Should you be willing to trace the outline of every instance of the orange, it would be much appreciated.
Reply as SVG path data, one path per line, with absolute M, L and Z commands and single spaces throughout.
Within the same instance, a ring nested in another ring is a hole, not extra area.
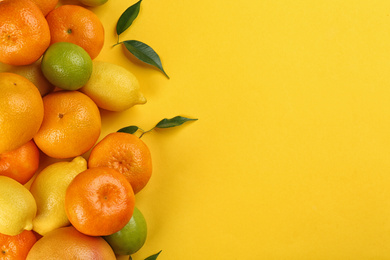
M 40 93 L 33 83 L 21 76 L 13 73 L 8 73 L 0 73 L 0 87 L 1 91 L 0 100 L 0 153 L 2 153 L 16 149 L 32 139 L 40 127 L 43 119 L 43 103 Z
M 130 183 L 133 189 L 135 194 L 142 190 L 148 182 L 152 173 L 152 163 L 150 151 L 144 142 L 136 136 L 131 134 L 119 132 L 109 134 L 100 141 L 91 151 L 88 161 L 88 167 L 90 168 L 106 166 L 117 170 L 125 176 Z
M 93 237 L 82 234 L 70 225 L 69 227 L 58 228 L 50 232 L 38 240 L 33 246 L 27 256 L 26 260 L 48 260 L 71 259 L 112 260 L 116 259 L 114 252 L 105 240 L 100 237 Z
M 104 45 L 104 28 L 98 16 L 91 11 L 83 7 L 76 5 L 62 5 L 49 13 L 46 17 L 50 29 L 51 39 L 51 44 L 58 42 L 70 42 L 80 46 L 86 50 L 92 59 L 97 57 Z
M 88 151 L 96 142 L 100 135 L 101 127 L 101 119 L 99 110 L 95 103 L 87 96 L 77 91 L 58 91 L 47 94 L 43 99 L 44 109 L 44 118 L 40 129 L 34 137 L 34 140 L 40 150 L 52 158 L 69 158 L 78 156 Z
M 25 230 L 19 234 L 14 236 L 10 236 L 2 234 L 0 234 L 0 260 L 7 260 L 11 259 L 18 260 L 22 260 L 26 259 L 26 257 L 31 248 L 37 241 L 36 235 L 31 231 Z
M 14 150 L 0 154 L 0 175 L 7 176 L 15 180 L 24 185 L 29 181 L 38 169 L 40 156 L 39 150 L 35 144 L 31 139 L 30 141 L 18 148 Z
M 31 0 L 38 6 L 42 12 L 44 16 L 45 16 L 57 6 L 58 0 Z
M 85 234 L 93 236 L 103 236 L 110 235 L 122 229 L 128 223 L 132 216 L 135 204 L 135 197 L 132 188 L 124 176 L 115 170 L 107 167 L 96 167 L 98 168 L 88 169 L 78 174 L 68 186 L 65 197 L 65 207 L 66 213 L 71 224 L 79 231 Z
M 33 63 L 39 59 L 50 44 L 50 30 L 47 22 L 41 11 L 35 3 L 30 0 L 2 0 L 0 4 L 0 62 L 12 65 L 27 65 Z

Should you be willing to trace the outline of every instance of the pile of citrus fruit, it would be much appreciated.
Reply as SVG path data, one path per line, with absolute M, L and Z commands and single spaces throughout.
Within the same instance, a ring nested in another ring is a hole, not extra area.
M 141 249 L 146 239 L 146 221 L 136 205 L 135 195 L 145 187 L 151 177 L 152 171 L 151 153 L 145 143 L 135 135 L 119 132 L 109 134 L 99 141 L 101 130 L 100 110 L 121 111 L 146 102 L 136 77 L 126 69 L 118 65 L 102 61 L 95 61 L 104 44 L 104 28 L 98 17 L 84 6 L 104 4 L 107 0 L 80 0 L 80 5 L 60 5 L 57 0 L 0 0 L 0 198 L 0 259 L 116 259 L 116 255 L 130 255 Z M 56 160 L 51 165 L 40 168 L 40 153 Z

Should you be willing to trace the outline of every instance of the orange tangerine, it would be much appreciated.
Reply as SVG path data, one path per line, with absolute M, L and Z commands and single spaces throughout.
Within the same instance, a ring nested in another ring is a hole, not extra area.
M 148 182 L 151 177 L 152 171 L 152 163 L 151 154 L 147 146 L 141 139 L 134 135 L 120 132 L 114 132 L 116 133 L 111 133 L 104 137 L 91 151 L 88 161 L 88 168 L 101 167 L 107 167 L 115 169 L 124 175 L 130 183 L 133 189 L 135 194 L 142 190 Z
M 104 236 L 112 234 L 122 229 L 128 223 L 132 216 L 135 204 L 135 197 L 132 188 L 124 176 L 117 171 L 113 169 L 105 167 L 97 167 L 95 168 L 86 170 L 77 175 L 68 186 L 65 197 L 65 207 L 66 213 L 71 224 L 79 231 L 85 234 L 93 236 Z
M 26 257 L 32 246 L 36 243 L 37 239 L 36 235 L 32 231 L 24 230 L 23 232 L 17 235 L 13 236 L 5 235 L 0 233 L 0 260 L 8 260 L 13 259 L 18 260 L 22 260 L 26 259 Z
M 51 39 L 51 44 L 58 42 L 70 42 L 79 45 L 87 51 L 92 59 L 97 57 L 104 45 L 104 28 L 100 20 L 96 14 L 86 8 L 76 5 L 62 5 L 49 13 L 46 17 L 50 29 Z
M 47 21 L 36 4 L 30 0 L 2 0 L 0 4 L 0 62 L 12 65 L 25 65 L 32 64 L 40 58 L 50 44 L 50 31 Z

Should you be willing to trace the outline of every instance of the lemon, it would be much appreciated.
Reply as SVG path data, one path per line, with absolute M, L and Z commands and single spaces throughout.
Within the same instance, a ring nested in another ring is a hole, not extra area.
M 41 171 L 31 185 L 30 190 L 36 201 L 38 210 L 36 216 L 33 220 L 33 230 L 41 235 L 44 235 L 55 229 L 69 225 L 70 223 L 66 215 L 65 208 L 65 199 L 66 189 L 75 176 L 76 176 L 81 172 L 87 169 L 87 162 L 83 157 L 79 156 L 68 162 L 63 161 L 54 163 L 48 166 Z
M 85 5 L 90 6 L 92 7 L 101 5 L 107 2 L 109 0 L 79 0 L 79 2 Z
M 0 233 L 7 235 L 14 236 L 19 234 L 25 230 L 31 230 L 33 226 L 32 221 L 35 216 L 37 211 L 37 207 L 34 198 L 27 188 L 15 180 L 11 178 L 4 176 L 0 176 Z
M 58 42 L 49 46 L 49 47 L 44 54 L 41 63 L 41 67 L 43 74 L 47 79 L 50 82 L 55 86 L 67 90 L 77 90 L 87 83 L 92 73 L 92 61 L 88 53 L 81 47 L 75 44 L 67 42 Z
M 137 104 L 142 104 L 146 103 L 146 99 L 140 91 L 140 87 L 139 82 L 135 76 L 127 69 L 119 65 L 107 62 L 99 61 L 93 61 L 93 72 L 88 82 L 79 90 L 88 96 L 101 108 L 111 111 L 123 111 Z
M 38 61 L 34 63 L 29 65 L 19 66 L 15 66 L 9 67 L 6 71 L 14 73 L 22 76 L 26 78 L 34 84 L 38 89 L 41 95 L 42 96 L 43 96 L 54 90 L 54 85 L 53 85 L 46 79 L 41 70 L 41 60 L 38 60 Z

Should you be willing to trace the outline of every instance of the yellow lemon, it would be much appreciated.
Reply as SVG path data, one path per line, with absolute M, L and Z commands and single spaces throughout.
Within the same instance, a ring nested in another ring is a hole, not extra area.
M 79 90 L 91 98 L 96 103 L 98 107 L 111 111 L 123 111 L 137 104 L 142 104 L 146 103 L 146 99 L 140 91 L 140 86 L 136 77 L 128 70 L 122 66 L 106 62 L 98 61 L 93 61 L 93 72 L 88 82 Z
M 36 216 L 33 220 L 33 230 L 41 235 L 44 235 L 53 230 L 61 227 L 68 226 L 70 223 L 66 215 L 65 208 L 65 198 L 66 190 L 71 181 L 81 172 L 87 169 L 87 162 L 83 157 L 79 156 L 68 162 L 65 161 L 53 163 L 42 170 L 37 176 L 31 185 L 30 190 L 36 201 L 38 210 Z
M 0 176 L 0 233 L 7 235 L 14 236 L 19 234 L 25 230 L 31 230 L 33 226 L 32 221 L 35 216 L 37 211 L 37 207 L 34 198 L 27 188 L 15 180 L 11 178 L 4 176 Z

